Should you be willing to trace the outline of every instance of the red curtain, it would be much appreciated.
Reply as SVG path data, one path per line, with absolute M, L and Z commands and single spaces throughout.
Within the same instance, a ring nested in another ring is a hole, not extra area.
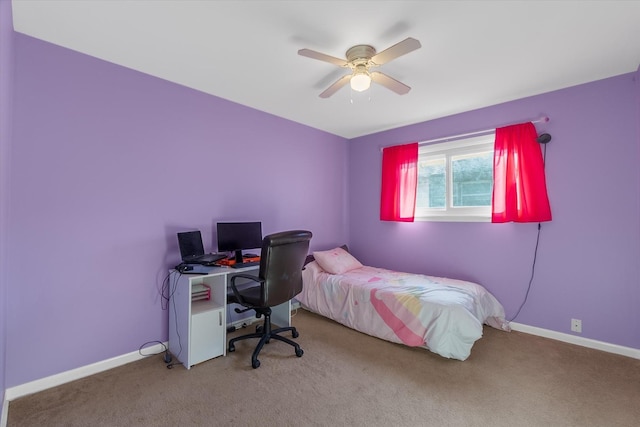
M 417 163 L 418 155 L 418 143 L 383 148 L 380 219 L 387 221 L 413 222 L 416 200 L 417 179 L 418 171 Z
M 492 222 L 496 223 L 511 222 L 542 222 L 551 220 L 551 212 L 547 193 L 543 159 L 541 149 L 537 140 L 537 134 L 533 123 L 523 123 L 496 129 L 494 160 L 494 179 L 492 207 Z

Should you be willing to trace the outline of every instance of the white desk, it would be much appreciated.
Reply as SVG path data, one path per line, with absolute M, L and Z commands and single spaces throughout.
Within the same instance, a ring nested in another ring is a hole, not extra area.
M 231 277 L 239 273 L 257 275 L 259 266 L 242 268 L 218 267 L 209 267 L 206 274 L 182 274 L 172 269 L 169 278 L 169 351 L 188 369 L 194 365 L 213 358 L 226 355 L 227 305 L 226 296 Z M 272 308 L 272 322 L 276 325 L 282 327 L 291 325 L 291 303 L 287 302 Z M 191 301 L 191 295 L 192 287 L 199 284 L 205 284 L 211 288 L 211 296 L 210 300 Z M 251 281 L 244 279 L 237 279 L 236 284 L 251 283 Z M 254 311 L 248 311 L 252 317 L 256 317 Z

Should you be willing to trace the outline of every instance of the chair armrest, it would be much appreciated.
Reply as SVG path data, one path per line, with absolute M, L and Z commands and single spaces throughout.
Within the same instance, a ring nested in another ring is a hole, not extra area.
M 236 278 L 242 278 L 250 280 L 259 284 L 261 288 L 261 292 L 262 292 L 265 280 L 253 275 L 239 273 L 234 275 L 231 279 L 230 285 L 233 293 L 238 301 L 244 306 L 245 301 L 242 295 L 238 290 L 235 283 Z

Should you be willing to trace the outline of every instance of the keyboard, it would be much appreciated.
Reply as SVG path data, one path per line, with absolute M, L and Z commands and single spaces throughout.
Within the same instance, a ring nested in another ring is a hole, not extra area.
M 236 263 L 230 266 L 233 268 L 242 268 L 254 266 L 258 266 L 260 263 L 260 261 L 252 261 L 254 262 L 250 262 Z

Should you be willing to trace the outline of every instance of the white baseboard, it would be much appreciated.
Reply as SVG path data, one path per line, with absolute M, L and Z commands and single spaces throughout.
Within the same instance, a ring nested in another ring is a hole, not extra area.
M 38 392 L 101 372 L 139 360 L 143 359 L 148 355 L 161 354 L 168 346 L 167 342 L 144 348 L 144 355 L 141 355 L 139 351 L 136 351 L 109 359 L 57 374 L 27 383 L 6 389 L 5 394 L 5 401 L 10 401 L 31 394 Z M 7 412 L 3 409 L 3 416 Z
M 2 412 L 0 416 L 0 427 L 5 427 L 7 426 L 8 412 L 8 408 L 9 402 L 6 398 L 6 395 L 4 401 L 3 399 Z
M 636 349 L 577 336 L 545 329 L 512 322 L 510 325 L 513 330 L 565 342 L 576 345 L 599 350 L 636 359 L 640 359 L 640 349 Z

